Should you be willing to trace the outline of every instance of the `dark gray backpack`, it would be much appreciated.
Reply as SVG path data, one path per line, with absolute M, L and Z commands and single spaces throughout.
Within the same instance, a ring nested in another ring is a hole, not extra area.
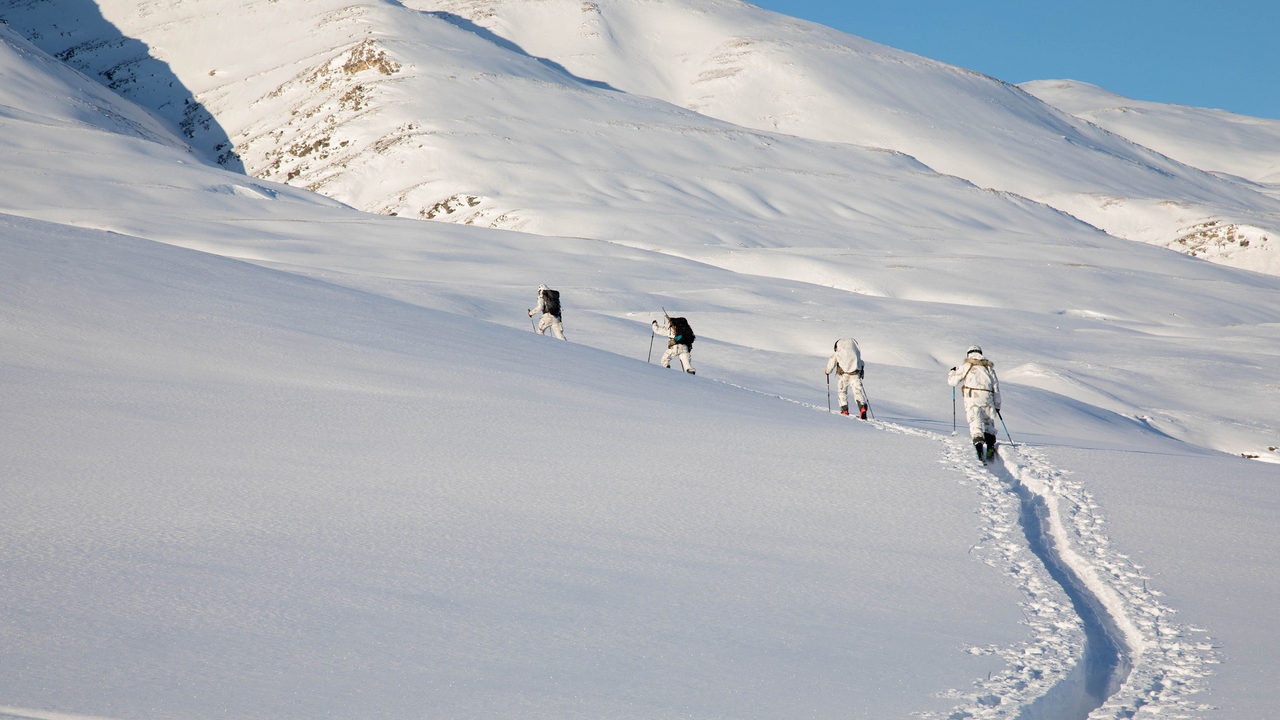
M 668 322 L 673 331 L 672 341 L 676 344 L 683 344 L 691 347 L 696 337 L 687 319 L 683 317 L 669 317 Z
M 559 296 L 559 292 L 548 288 L 542 292 L 544 300 L 544 308 L 546 312 L 558 318 L 561 318 L 561 309 Z

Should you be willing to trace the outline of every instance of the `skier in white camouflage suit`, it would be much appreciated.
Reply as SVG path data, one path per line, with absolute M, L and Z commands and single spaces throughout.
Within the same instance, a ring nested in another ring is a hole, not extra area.
M 660 362 L 662 367 L 669 368 L 671 359 L 678 357 L 685 372 L 691 375 L 696 374 L 691 362 L 691 349 L 695 336 L 686 318 L 682 317 L 673 318 L 667 314 L 665 326 L 660 326 L 655 319 L 651 324 L 653 334 L 664 335 L 668 336 L 668 348 L 662 357 Z
M 867 419 L 867 400 L 862 381 L 865 369 L 856 340 L 852 338 L 841 338 L 834 343 L 833 352 L 826 366 L 825 374 L 829 377 L 834 370 L 838 374 L 838 396 L 841 414 L 849 415 L 848 393 L 851 389 L 859 410 L 859 418 Z
M 992 362 L 984 357 L 981 347 L 974 344 L 968 348 L 965 359 L 960 366 L 951 368 L 948 375 L 948 381 L 951 386 L 959 388 L 964 400 L 965 411 L 976 453 L 981 461 L 986 462 L 995 458 L 997 445 L 996 422 L 1001 405 L 1000 385 Z
M 545 284 L 541 284 L 538 289 L 538 301 L 535 307 L 527 311 L 531 319 L 536 314 L 540 316 L 535 331 L 540 335 L 544 334 L 549 328 L 557 339 L 565 340 L 561 315 L 561 310 L 558 291 L 548 288 Z

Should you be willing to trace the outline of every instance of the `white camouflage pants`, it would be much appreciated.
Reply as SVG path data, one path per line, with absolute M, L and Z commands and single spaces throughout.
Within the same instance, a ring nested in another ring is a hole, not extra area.
M 560 319 L 549 313 L 544 313 L 541 317 L 537 325 L 537 332 L 540 336 L 550 329 L 554 337 L 561 340 L 565 340 L 562 323 Z
M 987 435 L 996 436 L 996 411 L 993 405 L 989 404 L 970 403 L 966 401 L 965 406 L 966 417 L 971 431 L 971 439 L 980 439 Z
M 670 362 L 673 357 L 678 357 L 685 371 L 689 372 L 693 370 L 691 362 L 690 346 L 683 344 L 677 344 L 669 347 L 663 355 L 661 359 L 661 365 L 665 368 L 670 367 Z
M 867 403 L 865 392 L 861 378 L 855 374 L 838 372 L 838 383 L 837 385 L 839 402 L 842 408 L 848 406 L 848 393 L 851 388 L 855 401 L 858 406 L 866 405 Z

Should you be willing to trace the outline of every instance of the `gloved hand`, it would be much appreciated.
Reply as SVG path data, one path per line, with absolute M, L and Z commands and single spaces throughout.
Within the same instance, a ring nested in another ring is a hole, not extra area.
M 952 372 L 953 372 L 957 371 L 957 367 L 953 366 L 950 370 Z
M 530 317 L 532 317 L 532 313 L 531 309 L 527 309 L 527 315 Z
M 859 378 L 863 378 L 865 373 L 865 368 L 859 368 L 856 373 Z

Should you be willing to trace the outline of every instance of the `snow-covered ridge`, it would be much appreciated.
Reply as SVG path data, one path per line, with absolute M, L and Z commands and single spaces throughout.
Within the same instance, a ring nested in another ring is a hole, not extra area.
M 117 93 L 90 81 L 72 68 L 40 51 L 6 25 L 0 23 L 0 63 L 6 70 L 5 81 L 0 88 L 0 114 L 9 119 L 26 121 L 36 125 L 50 126 L 91 127 L 186 149 L 185 143 L 175 137 L 163 123 L 137 105 L 120 102 Z
M 177 123 L 199 147 L 224 162 L 242 161 L 250 174 L 313 189 L 367 211 L 556 234 L 669 244 L 674 252 L 711 242 L 749 245 L 796 230 L 797 218 L 838 219 L 843 245 L 870 233 L 891 234 L 903 215 L 882 201 L 883 189 L 852 179 L 868 175 L 880 183 L 919 183 L 924 194 L 910 205 L 920 214 L 950 203 L 944 184 L 916 178 L 923 168 L 1035 200 L 1120 236 L 1186 251 L 1185 229 L 1209 222 L 1239 227 L 1251 242 L 1201 256 L 1269 273 L 1280 270 L 1272 244 L 1280 200 L 1245 182 L 1200 171 L 1071 116 L 997 80 L 755 8 L 738 0 L 586 3 L 576 0 L 455 0 L 394 5 L 330 2 L 184 2 L 178 7 L 110 0 L 90 6 L 102 22 L 71 23 L 44 1 L 5 11 L 7 19 L 44 47 Z M 657 206 L 676 221 L 667 226 L 647 219 L 629 220 L 626 234 L 589 210 L 602 203 L 641 218 Z M 124 59 L 98 36 L 112 32 L 143 40 L 151 55 Z M 918 223 L 950 235 L 964 235 L 976 226 L 969 218 L 948 218 L 946 210 Z M 862 148 L 886 148 L 919 160 L 885 172 Z M 804 200 L 778 205 L 759 184 L 793 186 Z M 692 153 L 720 172 L 691 176 L 679 168 Z M 740 167 L 788 169 L 791 177 L 741 177 Z M 541 168 L 575 166 L 577 173 L 546 183 Z M 365 52 L 384 59 L 381 69 L 348 61 Z M 188 95 L 150 69 L 158 58 Z M 721 215 L 712 227 L 699 226 L 709 201 Z M 753 232 L 780 209 L 788 220 Z M 994 198 L 971 197 L 964 204 L 983 208 Z M 207 37 L 235 37 L 234 43 L 202 42 Z M 536 117 L 507 108 L 541 108 Z M 794 245 L 813 243 L 803 230 Z M 1028 226 L 1028 232 L 1062 232 Z
M 1042 80 L 1021 84 L 1021 88 L 1060 109 L 1182 162 L 1212 172 L 1233 176 L 1264 185 L 1280 185 L 1280 120 L 1249 117 L 1220 110 L 1154 103 L 1127 98 L 1087 83 L 1065 80 Z
M 826 141 L 889 148 L 914 156 L 936 171 L 963 177 L 980 186 L 1013 192 L 1054 206 L 1120 236 L 1174 248 L 1183 226 L 1212 221 L 1253 226 L 1254 247 L 1212 257 L 1223 262 L 1275 272 L 1274 250 L 1261 247 L 1280 227 L 1276 204 L 1248 184 L 1214 178 L 1130 140 L 1063 113 L 998 80 L 755 8 L 738 0 L 713 2 L 613 3 L 603 6 L 566 0 L 418 0 L 413 6 L 459 13 L 536 55 L 553 59 L 575 73 L 632 92 L 653 96 L 735 124 Z M 1185 125 L 1204 136 L 1218 134 L 1219 117 L 1181 114 Z M 1273 126 L 1264 137 L 1280 142 L 1280 134 Z

